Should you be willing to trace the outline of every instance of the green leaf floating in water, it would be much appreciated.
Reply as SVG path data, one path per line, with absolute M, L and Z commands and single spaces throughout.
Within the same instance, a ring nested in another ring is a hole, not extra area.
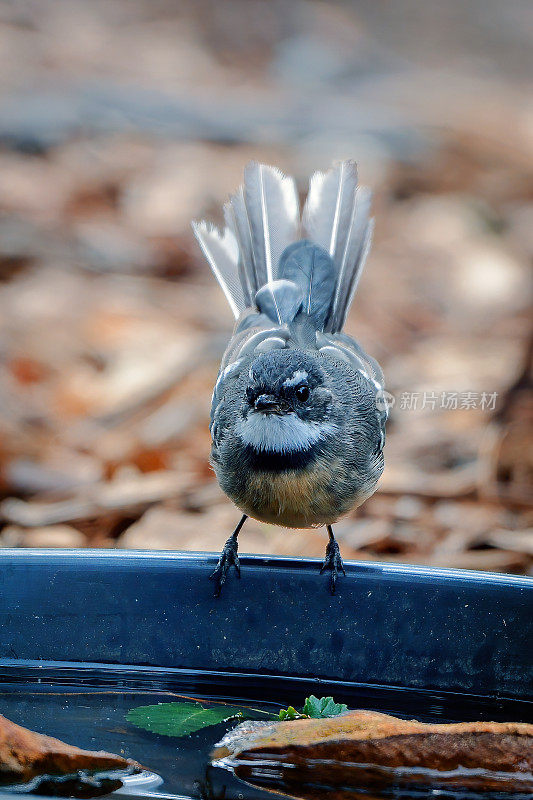
M 306 699 L 302 711 L 296 710 L 293 706 L 280 710 L 279 716 L 260 709 L 247 707 L 237 708 L 220 703 L 206 708 L 199 702 L 171 702 L 139 707 L 130 710 L 126 716 L 127 721 L 136 726 L 154 733 L 174 737 L 186 736 L 204 728 L 232 720 L 256 719 L 259 714 L 288 721 L 305 717 L 320 718 L 336 716 L 348 710 L 346 704 L 336 704 L 332 697 L 318 698 L 312 695 Z
M 126 715 L 126 720 L 136 726 L 152 732 L 167 736 L 176 737 L 186 736 L 204 728 L 234 719 L 243 719 L 244 715 L 241 709 L 224 705 L 217 705 L 205 709 L 200 703 L 192 702 L 170 702 L 156 705 L 143 706 L 132 709 Z

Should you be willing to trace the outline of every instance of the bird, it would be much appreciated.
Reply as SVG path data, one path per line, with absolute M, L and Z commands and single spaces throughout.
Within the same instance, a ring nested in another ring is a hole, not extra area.
M 225 545 L 211 577 L 215 583 L 215 596 L 219 596 L 231 567 L 241 576 L 237 539 L 247 517 L 289 528 L 327 527 L 328 541 L 320 573 L 329 572 L 329 589 L 334 595 L 340 574 L 346 572 L 332 525 L 374 493 L 384 466 L 385 425 L 388 411 L 381 367 L 343 328 L 371 245 L 374 220 L 370 217 L 371 191 L 359 184 L 356 163 L 348 159 L 312 176 L 301 216 L 295 181 L 275 167 L 252 161 L 244 168 L 244 182 L 223 207 L 225 226 L 222 231 L 204 220 L 191 223 L 200 247 L 222 289 L 236 319 L 233 334 L 224 353 L 212 397 L 210 430 L 212 440 L 211 463 L 221 488 L 243 514 Z

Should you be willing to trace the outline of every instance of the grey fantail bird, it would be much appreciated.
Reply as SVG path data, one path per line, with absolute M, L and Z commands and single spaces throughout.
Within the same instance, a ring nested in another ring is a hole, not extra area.
M 371 242 L 370 191 L 358 185 L 355 162 L 343 161 L 324 174 L 317 171 L 312 177 L 301 220 L 295 182 L 273 167 L 252 162 L 245 167 L 244 184 L 224 207 L 226 226 L 222 233 L 202 221 L 192 226 L 202 250 L 224 292 L 237 321 L 223 359 L 213 394 L 211 415 L 212 463 L 221 487 L 244 514 L 225 546 L 213 575 L 217 596 L 232 564 L 240 577 L 237 536 L 247 516 L 286 527 L 326 526 L 329 536 L 322 571 L 331 570 L 330 586 L 333 594 L 339 572 L 345 570 L 331 524 L 372 495 L 384 467 L 383 450 L 387 412 L 383 402 L 383 375 L 377 362 L 366 354 L 356 341 L 342 331 Z

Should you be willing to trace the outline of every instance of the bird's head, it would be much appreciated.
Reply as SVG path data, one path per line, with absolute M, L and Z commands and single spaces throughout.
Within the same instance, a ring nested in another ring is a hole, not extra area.
M 302 351 L 290 349 L 280 349 L 263 353 L 254 360 L 250 368 L 242 411 L 242 417 L 237 427 L 237 432 L 243 443 L 256 451 L 280 452 L 288 453 L 305 450 L 334 433 L 334 427 L 331 417 L 332 393 L 327 385 L 327 378 L 319 363 L 319 359 Z

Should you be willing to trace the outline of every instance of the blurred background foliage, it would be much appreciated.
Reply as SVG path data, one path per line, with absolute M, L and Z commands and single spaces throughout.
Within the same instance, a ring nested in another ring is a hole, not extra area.
M 0 544 L 5 547 L 75 546 L 218 550 L 240 515 L 219 490 L 209 465 L 208 408 L 219 360 L 232 326 L 232 317 L 193 240 L 189 224 L 194 217 L 221 221 L 221 203 L 240 182 L 244 165 L 252 157 L 293 172 L 304 195 L 309 174 L 339 158 L 356 158 L 362 181 L 374 188 L 376 239 L 347 327 L 382 364 L 394 402 L 386 449 L 386 470 L 378 493 L 336 529 L 345 557 L 528 573 L 533 561 L 530 280 L 533 234 L 532 4 L 527 0 L 460 0 L 327 2 L 286 0 L 5 0 L 0 3 L 0 463 Z M 321 557 L 324 535 L 292 532 L 251 521 L 242 538 L 241 551 Z

